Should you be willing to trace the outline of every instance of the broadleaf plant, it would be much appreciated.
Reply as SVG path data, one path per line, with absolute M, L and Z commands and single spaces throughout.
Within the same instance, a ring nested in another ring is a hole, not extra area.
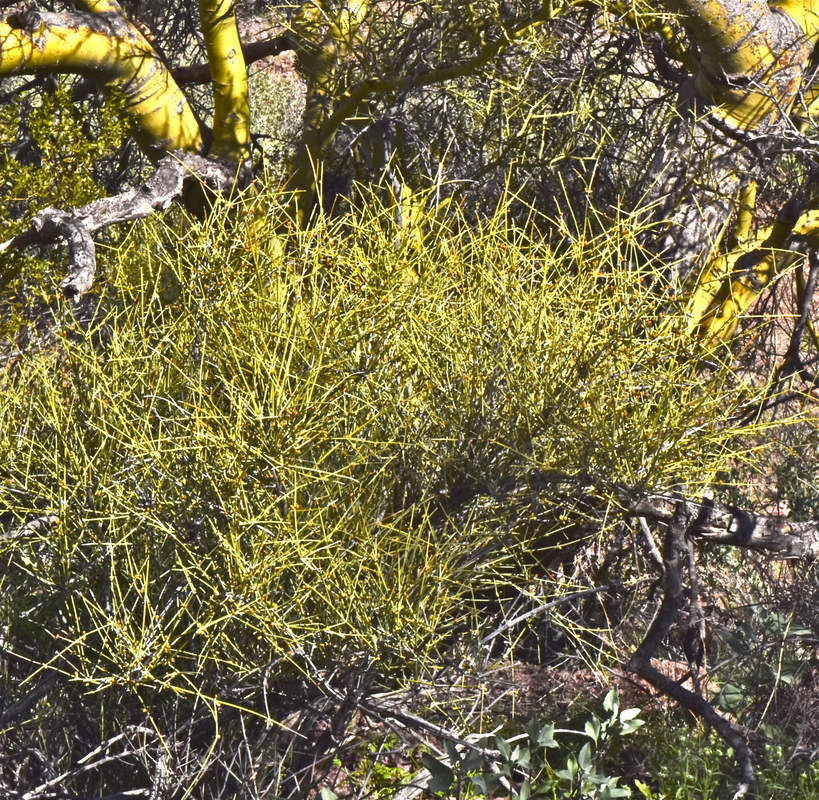
M 600 758 L 613 741 L 636 731 L 643 723 L 636 708 L 621 710 L 617 689 L 611 689 L 604 700 L 604 715 L 602 719 L 593 713 L 585 720 L 582 730 L 565 729 L 555 730 L 553 723 L 542 723 L 534 716 L 526 726 L 526 733 L 507 738 L 498 734 L 492 739 L 496 749 L 484 749 L 476 745 L 462 753 L 449 741 L 445 747 L 449 764 L 427 753 L 422 755 L 421 762 L 432 774 L 427 786 L 431 792 L 460 800 L 466 787 L 470 787 L 479 797 L 490 797 L 499 792 L 513 800 L 531 800 L 538 797 L 547 800 L 605 800 L 631 796 L 631 789 L 618 785 L 621 778 L 601 772 Z M 576 742 L 578 736 L 586 740 L 578 750 Z M 548 750 L 557 751 L 550 756 Z

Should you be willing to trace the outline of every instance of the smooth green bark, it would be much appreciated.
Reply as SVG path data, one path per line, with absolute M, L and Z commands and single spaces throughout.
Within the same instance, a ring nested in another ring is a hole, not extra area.
M 211 153 L 216 156 L 240 164 L 250 157 L 250 111 L 247 72 L 236 22 L 233 0 L 200 0 L 200 16 L 210 71 L 214 102 L 214 135 Z

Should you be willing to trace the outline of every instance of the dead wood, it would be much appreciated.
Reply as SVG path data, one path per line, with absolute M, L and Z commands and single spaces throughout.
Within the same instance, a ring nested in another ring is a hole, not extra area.
M 627 669 L 637 674 L 661 692 L 712 726 L 735 752 L 740 769 L 740 780 L 734 798 L 757 796 L 752 754 L 747 737 L 740 727 L 719 713 L 715 707 L 702 696 L 686 688 L 658 670 L 652 663 L 657 651 L 678 619 L 686 603 L 685 595 L 683 562 L 688 558 L 687 534 L 691 531 L 693 518 L 689 502 L 680 499 L 676 504 L 667 523 L 663 557 L 664 567 L 663 597 L 659 609 L 640 644 L 628 662 Z
M 819 559 L 819 521 L 795 522 L 783 516 L 758 514 L 709 499 L 695 500 L 677 497 L 669 493 L 627 498 L 625 505 L 626 514 L 658 522 L 670 523 L 674 517 L 678 505 L 682 504 L 690 521 L 687 530 L 688 536 L 712 542 L 766 553 L 782 558 L 810 561 Z
M 68 276 L 60 283 L 65 297 L 77 302 L 93 287 L 96 271 L 96 253 L 92 234 L 112 225 L 148 217 L 156 211 L 167 209 L 182 196 L 187 182 L 196 181 L 217 194 L 226 194 L 246 188 L 253 177 L 249 164 L 237 165 L 215 158 L 177 151 L 161 160 L 152 175 L 140 186 L 69 211 L 49 207 L 37 212 L 31 222 L 29 230 L 1 244 L 0 250 L 50 244 L 64 244 L 68 246 L 70 263 Z

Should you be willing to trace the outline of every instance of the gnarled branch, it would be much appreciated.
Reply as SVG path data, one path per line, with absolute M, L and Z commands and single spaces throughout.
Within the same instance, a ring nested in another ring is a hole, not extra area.
M 819 521 L 795 522 L 781 516 L 759 514 L 707 499 L 698 500 L 678 499 L 670 494 L 654 494 L 636 498 L 629 498 L 625 504 L 627 514 L 669 524 L 673 518 L 678 503 L 683 503 L 690 521 L 687 531 L 689 536 L 709 541 L 767 553 L 785 558 L 812 561 L 819 559 Z
M 646 680 L 659 691 L 676 701 L 716 729 L 723 739 L 735 752 L 740 768 L 741 777 L 735 797 L 756 797 L 756 784 L 753 766 L 753 757 L 745 734 L 739 727 L 718 712 L 707 700 L 664 675 L 652 663 L 652 659 L 675 623 L 685 604 L 685 589 L 683 581 L 683 560 L 686 554 L 686 537 L 690 534 L 695 523 L 696 505 L 684 500 L 670 501 L 663 508 L 662 513 L 667 526 L 663 556 L 664 568 L 664 589 L 662 602 L 640 645 L 629 660 L 627 668 Z
M 216 193 L 227 194 L 247 187 L 253 176 L 248 162 L 237 169 L 234 164 L 219 159 L 178 151 L 162 159 L 149 179 L 139 187 L 129 189 L 117 195 L 98 200 L 69 212 L 50 207 L 40 211 L 34 216 L 29 230 L 0 245 L 0 250 L 61 242 L 68 244 L 70 260 L 69 274 L 60 284 L 66 297 L 76 302 L 92 288 L 96 270 L 95 247 L 92 234 L 101 229 L 115 224 L 147 217 L 156 211 L 166 209 L 182 195 L 186 183 L 191 180 L 199 181 Z

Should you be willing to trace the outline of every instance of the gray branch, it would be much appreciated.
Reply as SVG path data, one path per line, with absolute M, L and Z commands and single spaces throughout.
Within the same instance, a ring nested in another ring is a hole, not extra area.
M 667 525 L 663 556 L 664 568 L 663 596 L 661 604 L 641 643 L 626 665 L 628 670 L 641 676 L 661 692 L 679 703 L 714 728 L 734 751 L 740 768 L 740 781 L 734 797 L 756 797 L 756 784 L 753 765 L 753 757 L 746 734 L 740 727 L 722 715 L 707 700 L 664 675 L 651 662 L 685 606 L 685 589 L 683 581 L 683 559 L 686 553 L 686 537 L 691 534 L 694 520 L 690 501 L 681 499 L 676 501 L 669 500 L 663 511 Z
M 252 178 L 249 164 L 240 166 L 214 158 L 178 151 L 161 160 L 148 180 L 138 188 L 131 188 L 117 195 L 98 200 L 76 209 L 65 211 L 50 207 L 37 212 L 33 219 L 29 230 L 0 245 L 0 250 L 46 244 L 63 243 L 68 247 L 70 261 L 69 274 L 61 283 L 61 288 L 66 297 L 76 302 L 92 288 L 96 271 L 96 254 L 92 234 L 111 225 L 144 218 L 157 211 L 167 209 L 182 196 L 186 183 L 192 180 L 202 183 L 215 193 L 225 194 L 246 188 Z
M 627 500 L 626 509 L 628 514 L 659 522 L 668 523 L 673 519 L 676 507 L 681 501 L 684 505 L 690 522 L 687 535 L 708 541 L 767 553 L 784 558 L 811 561 L 819 559 L 819 521 L 795 522 L 781 516 L 759 514 L 707 499 L 700 500 L 680 499 L 670 494 L 655 494 Z

